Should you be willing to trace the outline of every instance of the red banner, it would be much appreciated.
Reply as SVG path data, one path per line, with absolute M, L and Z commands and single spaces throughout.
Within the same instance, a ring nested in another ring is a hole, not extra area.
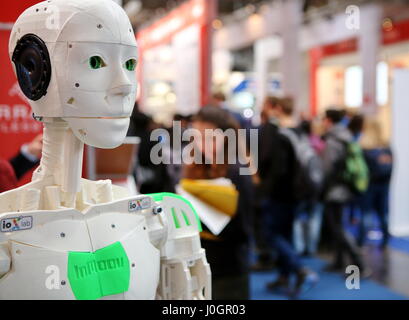
M 8 44 L 10 31 L 0 30 L 0 60 L 1 64 L 0 107 L 0 158 L 9 159 L 15 155 L 19 150 L 21 145 L 32 140 L 37 135 L 42 132 L 42 124 L 36 121 L 32 117 L 32 111 L 25 97 L 21 91 L 15 75 L 13 71 L 12 66 L 8 53 Z
M 8 54 L 8 45 L 10 34 L 10 30 L 6 30 L 16 21 L 18 17 L 24 10 L 33 5 L 40 2 L 39 0 L 19 0 L 17 1 L 2 2 L 2 6 L 0 12 L 0 27 L 4 28 L 0 30 L 0 59 L 1 67 L 0 96 L 0 158 L 9 159 L 15 155 L 19 150 L 22 144 L 30 141 L 38 134 L 42 132 L 42 124 L 33 120 L 31 115 L 32 111 L 26 99 L 19 88 Z M 21 183 L 29 181 L 30 173 L 28 173 Z
M 191 25 L 197 23 L 201 25 L 206 24 L 206 11 L 207 7 L 206 0 L 192 0 L 185 3 L 179 7 L 173 10 L 167 15 L 146 29 L 140 31 L 138 35 L 137 34 L 138 45 L 144 50 L 167 43 L 177 33 Z
M 14 23 L 17 19 L 20 14 L 26 9 L 35 4 L 41 2 L 40 0 L 15 0 L 11 1 L 1 1 L 0 16 L 0 22 L 3 23 Z

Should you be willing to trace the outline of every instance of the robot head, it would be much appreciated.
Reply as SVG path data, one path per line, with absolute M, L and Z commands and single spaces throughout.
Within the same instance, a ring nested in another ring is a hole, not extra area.
M 135 37 L 129 20 L 123 9 L 112 0 L 48 0 L 35 5 L 23 12 L 16 22 L 12 30 L 9 45 L 9 54 L 14 66 L 20 87 L 27 98 L 36 116 L 47 118 L 61 118 L 67 122 L 74 133 L 80 140 L 89 145 L 102 148 L 112 148 L 121 144 L 127 133 L 130 118 L 136 97 L 136 79 L 137 49 Z

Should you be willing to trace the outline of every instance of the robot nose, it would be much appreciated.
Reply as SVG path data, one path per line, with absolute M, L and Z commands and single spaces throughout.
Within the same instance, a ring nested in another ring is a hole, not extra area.
M 123 70 L 120 70 L 117 74 L 113 81 L 112 82 L 110 91 L 109 89 L 109 94 L 114 95 L 119 95 L 124 96 L 128 95 L 132 92 L 133 88 L 132 84 L 129 79 L 128 77 Z

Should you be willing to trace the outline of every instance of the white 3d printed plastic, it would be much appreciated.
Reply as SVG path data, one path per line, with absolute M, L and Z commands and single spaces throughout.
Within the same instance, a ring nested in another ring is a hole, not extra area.
M 44 122 L 43 154 L 40 166 L 34 173 L 32 182 L 20 188 L 0 194 L 0 299 L 211 299 L 211 274 L 199 237 L 200 221 L 189 201 L 173 194 L 142 195 L 130 197 L 125 189 L 112 185 L 110 180 L 94 182 L 81 179 L 83 150 L 85 144 L 101 148 L 113 148 L 121 144 L 126 135 L 136 94 L 136 79 L 137 47 L 132 27 L 123 9 L 111 0 L 53 0 L 42 2 L 29 8 L 18 18 L 11 33 L 9 51 L 21 89 L 28 99 L 37 120 Z

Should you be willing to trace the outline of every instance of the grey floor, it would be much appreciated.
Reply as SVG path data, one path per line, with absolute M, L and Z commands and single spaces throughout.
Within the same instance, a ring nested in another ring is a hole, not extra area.
M 383 250 L 378 247 L 371 245 L 369 245 L 364 247 L 362 251 L 364 260 L 369 267 L 371 271 L 370 279 L 389 288 L 394 291 L 403 295 L 409 298 L 409 253 L 392 249 L 389 247 Z M 332 261 L 331 256 L 327 253 L 320 252 L 319 257 L 327 261 Z
M 397 292 L 409 297 L 409 254 L 404 252 L 395 250 L 390 248 L 383 250 L 373 246 L 368 246 L 364 248 L 364 254 L 365 260 L 372 270 L 372 274 L 371 279 L 384 285 Z

